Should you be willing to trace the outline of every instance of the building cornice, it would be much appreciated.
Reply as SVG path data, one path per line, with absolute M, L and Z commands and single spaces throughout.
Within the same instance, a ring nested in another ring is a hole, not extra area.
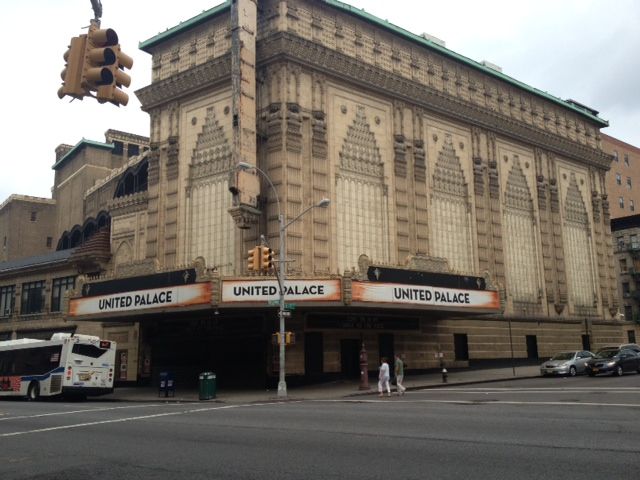
M 273 62 L 285 60 L 297 63 L 343 82 L 348 81 L 361 89 L 363 85 L 382 96 L 395 97 L 443 116 L 472 125 L 481 127 L 517 141 L 550 151 L 562 156 L 584 162 L 599 169 L 609 169 L 612 157 L 603 151 L 579 144 L 524 123 L 516 121 L 499 113 L 445 94 L 422 84 L 384 70 L 292 34 L 285 32 L 279 32 L 258 43 L 258 56 L 261 66 Z
M 466 101 L 450 96 L 417 82 L 395 74 L 287 32 L 279 32 L 258 42 L 258 66 L 262 67 L 276 61 L 291 61 L 343 82 L 350 82 L 359 88 L 366 87 L 382 96 L 397 98 L 419 106 L 429 111 L 445 117 L 489 130 L 516 141 L 549 151 L 563 157 L 576 160 L 600 169 L 609 170 L 612 157 L 601 150 L 586 146 Z M 230 82 L 231 68 L 230 53 L 136 91 L 145 112 L 164 104 L 206 89 L 211 89 L 223 82 Z
M 148 111 L 163 104 L 174 101 L 181 97 L 193 94 L 201 90 L 215 87 L 220 81 L 228 81 L 230 86 L 231 64 L 231 55 L 227 53 L 208 62 L 160 81 L 154 83 L 135 92 L 141 102 L 143 111 Z

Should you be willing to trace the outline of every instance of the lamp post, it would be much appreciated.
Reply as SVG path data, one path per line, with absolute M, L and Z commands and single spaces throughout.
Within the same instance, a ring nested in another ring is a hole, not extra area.
M 279 331 L 280 335 L 279 350 L 279 378 L 277 396 L 281 398 L 287 398 L 287 389 L 285 377 L 285 300 L 286 264 L 287 260 L 286 245 L 286 229 L 296 221 L 311 210 L 317 207 L 326 208 L 330 203 L 329 198 L 323 198 L 319 202 L 308 207 L 290 221 L 285 223 L 285 218 L 282 212 L 278 195 L 276 190 L 268 174 L 259 168 L 246 162 L 238 162 L 237 168 L 249 170 L 254 169 L 266 179 L 276 199 L 278 215 L 280 250 L 279 259 L 279 273 L 277 277 L 279 285 Z

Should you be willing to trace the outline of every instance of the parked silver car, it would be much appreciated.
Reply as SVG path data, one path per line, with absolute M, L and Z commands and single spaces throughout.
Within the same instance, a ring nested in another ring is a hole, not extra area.
M 541 365 L 540 370 L 542 375 L 566 375 L 573 376 L 585 373 L 585 365 L 588 360 L 594 357 L 594 353 L 587 351 L 567 351 L 555 354 L 552 358 Z

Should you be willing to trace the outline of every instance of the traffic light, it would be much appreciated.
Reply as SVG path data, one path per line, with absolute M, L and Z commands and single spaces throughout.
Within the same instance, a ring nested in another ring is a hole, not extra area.
M 132 58 L 122 52 L 118 40 L 117 33 L 111 29 L 99 29 L 96 23 L 92 22 L 87 36 L 83 75 L 83 86 L 87 89 L 96 92 L 96 98 L 101 103 L 110 102 L 118 106 L 128 104 L 128 95 L 119 89 L 123 86 L 128 87 L 131 82 L 130 76 L 124 72 L 124 68 L 131 69 L 133 62 Z
M 82 36 L 72 38 L 69 46 L 63 57 L 66 63 L 64 70 L 60 73 L 63 81 L 62 85 L 58 91 L 58 95 L 61 100 L 66 95 L 76 98 L 82 99 L 88 93 L 82 85 L 82 79 L 84 59 L 87 35 L 80 35 Z
M 266 246 L 261 247 L 261 269 L 265 272 L 270 271 L 273 265 L 273 250 Z
M 285 332 L 285 345 L 291 345 L 295 344 L 295 333 L 290 331 L 286 331 L 288 332 Z
M 248 262 L 247 266 L 249 271 L 260 271 L 260 251 L 261 247 L 256 246 L 248 251 Z
M 291 345 L 295 344 L 295 333 L 290 331 L 286 331 L 288 332 L 284 332 L 284 341 L 285 345 Z M 281 341 L 281 337 L 279 332 L 277 332 L 272 334 L 272 344 L 275 345 L 280 345 Z

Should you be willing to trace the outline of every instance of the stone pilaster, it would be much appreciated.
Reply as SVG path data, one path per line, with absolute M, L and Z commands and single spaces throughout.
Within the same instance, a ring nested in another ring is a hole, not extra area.
M 486 187 L 487 181 L 487 168 L 486 153 L 483 159 L 482 145 L 482 141 L 486 136 L 486 132 L 478 128 L 472 128 L 471 135 L 471 141 L 473 168 L 473 180 L 475 199 L 477 241 L 479 268 L 480 272 L 493 271 L 489 256 L 490 245 L 489 234 L 489 221 L 488 208 L 489 202 L 488 191 Z
M 568 297 L 566 271 L 565 267 L 562 231 L 562 225 L 560 211 L 560 201 L 558 183 L 557 178 L 553 177 L 549 182 L 550 203 L 551 217 L 551 231 L 553 242 L 553 265 L 555 269 L 555 276 L 557 280 L 555 287 L 554 304 L 555 310 L 557 314 L 561 314 L 567 304 Z M 551 168 L 550 170 L 555 174 L 555 168 Z
M 502 286 L 506 285 L 505 274 L 501 212 L 500 207 L 501 197 L 496 146 L 496 135 L 492 132 L 487 133 L 488 167 L 489 203 L 488 207 L 489 219 L 489 228 L 491 239 L 491 251 L 493 255 L 490 271 L 493 271 L 497 283 Z

